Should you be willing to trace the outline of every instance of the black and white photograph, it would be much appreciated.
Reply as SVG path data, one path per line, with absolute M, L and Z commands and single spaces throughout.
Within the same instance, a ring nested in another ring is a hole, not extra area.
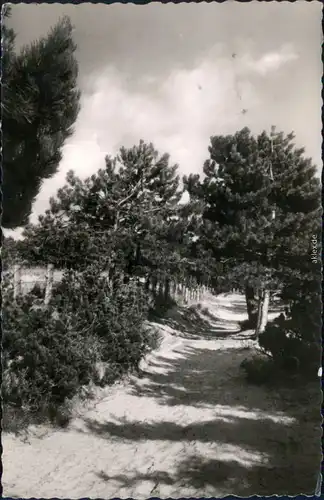
M 318 1 L 274 2 L 226 2 L 169 3 L 6 3 L 2 9 L 1 103 L 2 123 L 2 479 L 3 498 L 132 498 L 136 500 L 178 498 L 321 495 L 322 391 L 321 235 L 322 225 L 321 181 L 322 167 L 322 3 Z

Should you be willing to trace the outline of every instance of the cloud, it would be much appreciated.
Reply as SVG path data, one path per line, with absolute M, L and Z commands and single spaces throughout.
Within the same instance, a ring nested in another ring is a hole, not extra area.
M 73 138 L 65 148 L 59 174 L 45 182 L 34 206 L 33 220 L 47 208 L 49 195 L 55 195 L 58 188 L 64 184 L 66 172 L 71 169 L 83 178 L 104 165 L 105 153 L 115 154 L 120 145 L 131 146 L 141 138 L 153 142 L 161 152 L 170 152 L 173 161 L 179 163 L 181 173 L 201 171 L 203 161 L 208 155 L 207 149 L 210 135 L 231 133 L 247 125 L 255 134 L 275 123 L 278 129 L 288 132 L 295 129 L 300 146 L 305 145 L 309 154 L 321 165 L 321 51 L 320 5 L 314 2 L 270 3 L 261 6 L 257 1 L 243 6 L 234 2 L 169 5 L 153 3 L 142 8 L 117 4 L 107 6 L 86 4 L 76 7 L 72 5 L 15 5 L 10 23 L 17 33 L 17 46 L 45 34 L 61 15 L 69 14 L 75 27 L 75 38 L 78 48 L 77 55 L 80 66 L 79 84 L 83 92 L 82 107 Z M 277 19 L 274 32 L 270 18 Z M 238 52 L 235 60 L 230 56 L 234 52 Z
M 288 63 L 294 61 L 298 59 L 298 55 L 293 49 L 291 45 L 283 45 L 279 51 L 274 51 L 268 52 L 264 54 L 258 59 L 254 59 L 248 55 L 241 59 L 244 67 L 245 66 L 248 71 L 254 72 L 262 76 L 266 76 L 270 73 L 275 72 L 282 68 Z
M 87 91 L 83 93 L 81 109 L 71 141 L 64 147 L 62 160 L 59 171 L 53 178 L 45 181 L 34 206 L 31 222 L 36 222 L 38 215 L 48 208 L 50 196 L 55 195 L 58 188 L 64 185 L 67 171 L 73 169 L 82 179 L 103 167 L 106 154 L 115 155 L 121 146 L 131 147 L 142 139 L 153 143 L 160 153 L 170 152 L 172 162 L 178 164 L 180 173 L 200 172 L 207 156 L 210 135 L 233 133 L 246 125 L 256 134 L 274 124 L 289 132 L 296 126 L 296 117 L 291 121 L 291 116 L 271 94 L 265 93 L 263 85 L 253 75 L 275 75 L 282 65 L 298 57 L 289 46 L 283 46 L 276 51 L 267 52 L 255 59 L 248 53 L 236 60 L 222 56 L 220 50 L 212 50 L 191 69 L 184 68 L 171 71 L 166 79 L 159 79 L 154 75 L 145 74 L 137 80 L 111 66 L 105 66 L 88 78 Z M 291 92 L 288 79 L 284 75 L 280 82 L 281 93 L 284 98 L 286 92 Z
M 75 126 L 75 133 L 70 143 L 64 147 L 64 154 L 59 173 L 55 177 L 44 182 L 42 189 L 35 203 L 32 221 L 36 221 L 38 214 L 43 212 L 48 205 L 48 200 L 64 182 L 67 171 L 73 169 L 79 176 L 84 178 L 104 166 L 104 158 L 106 154 L 116 154 L 120 146 L 131 146 L 141 139 L 152 142 L 161 153 L 170 152 L 172 161 L 179 164 L 181 174 L 201 171 L 202 165 L 208 154 L 207 151 L 210 135 L 229 133 L 239 127 L 241 119 L 242 95 L 246 106 L 251 110 L 259 105 L 256 92 L 247 80 L 241 84 L 241 94 L 238 98 L 235 82 L 236 76 L 230 61 L 223 59 L 203 61 L 191 70 L 173 70 L 166 80 L 160 82 L 146 76 L 131 91 L 127 76 L 108 66 L 91 78 L 90 91 L 83 96 L 81 110 Z

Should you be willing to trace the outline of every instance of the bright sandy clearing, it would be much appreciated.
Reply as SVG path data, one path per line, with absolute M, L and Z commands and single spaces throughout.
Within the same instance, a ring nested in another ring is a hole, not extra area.
M 26 442 L 12 435 L 3 434 L 3 495 L 12 497 L 75 498 L 87 497 L 98 498 L 129 497 L 140 499 L 152 497 L 221 497 L 232 493 L 240 496 L 280 494 L 313 494 L 320 461 L 320 419 L 308 417 L 315 410 L 307 406 L 286 404 L 279 394 L 261 387 L 247 385 L 239 368 L 240 362 L 252 353 L 251 342 L 238 332 L 238 321 L 246 317 L 243 297 L 237 295 L 209 297 L 203 305 L 209 309 L 203 315 L 183 308 L 173 312 L 160 328 L 163 333 L 163 342 L 157 351 L 149 355 L 143 366 L 145 373 L 142 378 L 131 377 L 128 381 L 109 388 L 108 396 L 98 401 L 91 411 L 85 411 L 64 430 L 50 430 L 41 439 L 31 432 Z

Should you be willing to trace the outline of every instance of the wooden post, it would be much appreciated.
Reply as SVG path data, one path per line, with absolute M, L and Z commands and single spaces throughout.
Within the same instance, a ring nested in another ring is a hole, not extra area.
M 189 291 L 187 285 L 185 285 L 184 288 L 184 300 L 185 304 L 188 304 L 189 298 Z
M 200 302 L 201 294 L 201 289 L 200 285 L 197 285 L 196 292 L 197 303 L 198 302 Z
M 179 281 L 177 284 L 177 300 L 181 305 L 182 299 L 182 291 L 181 284 Z
M 193 281 L 192 277 L 190 277 L 189 282 L 189 300 L 192 301 L 194 297 L 193 292 L 194 291 L 193 288 Z
M 19 264 L 16 264 L 14 267 L 14 288 L 13 293 L 14 297 L 14 301 L 18 300 L 17 299 L 21 294 L 21 268 Z
M 48 305 L 51 299 L 52 295 L 53 284 L 54 272 L 54 268 L 53 264 L 48 264 L 47 268 L 46 279 L 46 286 L 44 303 L 46 307 Z

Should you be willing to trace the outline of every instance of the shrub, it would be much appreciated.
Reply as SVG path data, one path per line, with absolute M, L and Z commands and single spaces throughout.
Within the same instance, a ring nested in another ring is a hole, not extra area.
M 32 309 L 26 310 L 26 303 L 23 298 L 18 305 L 4 306 L 3 331 L 3 338 L 4 364 L 2 394 L 4 402 L 19 407 L 26 406 L 35 411 L 40 410 L 44 404 L 60 404 L 75 394 L 80 386 L 89 382 L 93 376 L 94 364 L 97 359 L 96 345 L 98 341 L 92 336 L 85 337 L 78 332 L 70 328 L 66 321 L 53 317 L 53 308 L 43 309 Z
M 316 375 L 320 362 L 320 354 L 321 350 L 320 343 L 321 323 L 320 297 L 317 293 L 311 296 L 300 298 L 291 304 L 286 316 L 282 314 L 272 322 L 267 325 L 264 333 L 260 335 L 259 342 L 260 346 L 273 357 L 279 367 L 289 371 L 297 371 L 311 375 Z
M 166 298 L 164 295 L 158 294 L 154 297 L 154 299 L 153 303 L 149 309 L 149 314 L 150 318 L 154 319 L 155 318 L 160 318 L 164 316 L 167 312 L 169 310 L 176 306 L 176 301 L 171 297 L 170 296 Z
M 36 282 L 30 291 L 29 294 L 34 297 L 39 299 L 43 299 L 44 297 L 45 287 L 40 285 L 40 283 Z
M 66 274 L 60 285 L 56 287 L 52 300 L 60 314 L 69 317 L 75 317 L 77 321 L 79 330 L 85 329 L 90 332 L 101 341 L 102 350 L 101 352 L 102 360 L 113 365 L 119 365 L 122 371 L 135 367 L 149 348 L 150 338 L 150 330 L 145 323 L 148 311 L 148 302 L 147 295 L 143 287 L 139 283 L 132 281 L 126 284 L 121 281 L 116 281 L 113 287 L 100 273 L 97 269 L 89 267 L 85 272 L 81 273 Z
M 65 273 L 62 282 L 54 287 L 51 303 L 46 307 L 30 293 L 13 303 L 10 285 L 5 291 L 3 305 L 3 352 L 3 379 L 2 394 L 4 403 L 17 408 L 25 408 L 32 412 L 47 412 L 51 419 L 62 425 L 68 422 L 69 414 L 66 410 L 65 403 L 76 394 L 81 387 L 92 381 L 101 385 L 112 382 L 127 370 L 137 366 L 144 355 L 151 347 L 154 337 L 145 322 L 147 311 L 147 298 L 143 289 L 135 283 L 124 285 L 120 282 L 113 289 L 96 268 L 88 268 L 84 273 Z M 104 377 L 99 377 L 96 368 L 99 362 L 105 365 Z

